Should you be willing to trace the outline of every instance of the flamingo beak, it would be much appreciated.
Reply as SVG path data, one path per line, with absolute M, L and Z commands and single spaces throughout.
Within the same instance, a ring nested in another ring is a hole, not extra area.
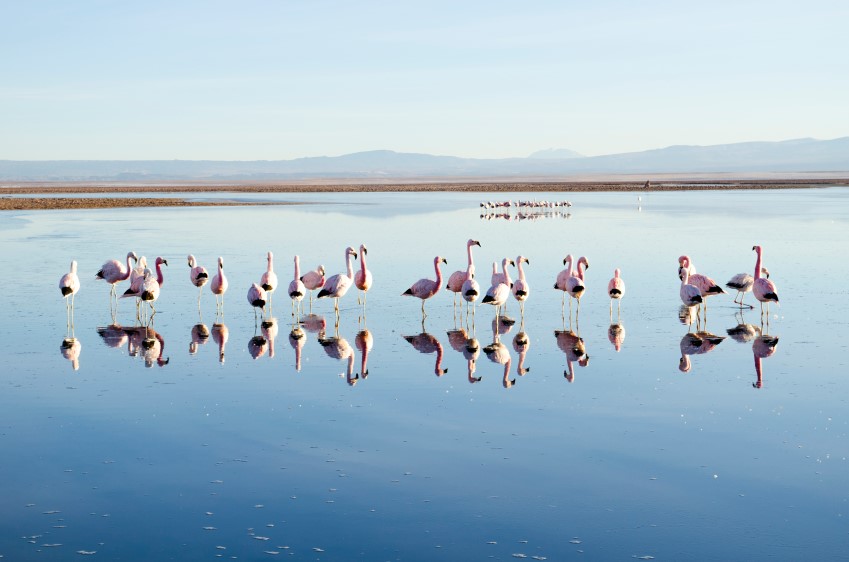
M 752 249 L 754 251 L 756 251 L 757 246 L 753 246 Z
M 358 259 L 358 256 L 356 252 L 352 252 L 352 255 L 355 260 Z
M 563 265 L 566 265 L 567 261 L 567 260 L 565 257 L 563 260 Z
M 480 247 L 481 247 L 481 245 L 479 241 L 475 241 L 474 244 Z
M 515 268 L 516 264 L 514 260 L 510 260 L 510 265 L 514 266 Z
M 525 263 L 530 264 L 529 260 L 530 259 L 526 258 L 524 259 Z
M 442 257 L 442 262 L 447 265 L 447 259 L 443 258 Z
M 367 255 L 367 249 L 364 245 L 362 252 L 363 255 Z
M 165 260 L 163 259 L 162 263 L 167 266 L 168 264 L 167 260 Z

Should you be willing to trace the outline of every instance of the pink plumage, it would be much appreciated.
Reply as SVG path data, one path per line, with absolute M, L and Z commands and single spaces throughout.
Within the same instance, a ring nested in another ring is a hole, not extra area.
M 689 283 L 698 288 L 702 297 L 712 296 L 719 294 L 726 294 L 725 290 L 720 286 L 711 278 L 705 275 L 697 273 L 695 266 L 688 255 L 683 255 L 679 257 L 679 278 L 685 268 L 689 274 Z
M 196 258 L 192 255 L 188 255 L 188 265 L 190 268 L 190 280 L 194 286 L 199 288 L 205 285 L 209 280 L 208 272 L 206 268 L 197 264 Z
M 455 293 L 460 293 L 462 290 L 463 283 L 470 278 L 470 270 L 473 271 L 474 265 L 472 251 L 472 246 L 476 245 L 480 247 L 480 242 L 469 238 L 466 245 L 467 247 L 467 270 L 465 271 L 459 270 L 454 272 L 449 276 L 446 288 L 448 290 Z
M 436 277 L 435 281 L 424 277 L 416 282 L 401 295 L 404 296 L 413 296 L 422 299 L 422 310 L 423 318 L 426 317 L 424 306 L 425 300 L 429 299 L 439 292 L 442 282 L 442 275 L 438 264 L 443 263 L 447 264 L 447 259 L 437 256 L 433 260 Z

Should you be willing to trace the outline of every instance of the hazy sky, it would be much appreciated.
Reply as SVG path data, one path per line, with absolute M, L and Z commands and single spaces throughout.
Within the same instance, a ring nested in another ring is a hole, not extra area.
M 708 144 L 807 137 L 826 139 L 849 135 L 849 3 L 845 0 L 680 1 L 426 1 L 143 1 L 5 1 L 0 8 L 0 159 L 283 159 L 381 149 L 475 157 L 525 156 L 538 149 L 563 146 L 590 155 L 649 149 L 676 144 Z

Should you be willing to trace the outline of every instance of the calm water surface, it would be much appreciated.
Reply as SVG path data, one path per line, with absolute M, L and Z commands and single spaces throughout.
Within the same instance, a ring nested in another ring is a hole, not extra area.
M 849 188 L 706 193 L 635 194 L 572 194 L 569 213 L 546 213 L 534 220 L 482 219 L 479 194 L 363 194 L 299 196 L 315 205 L 293 207 L 97 210 L 1 214 L 0 255 L 4 276 L 0 293 L 0 446 L 4 452 L 0 467 L 0 555 L 9 560 L 65 560 L 85 554 L 106 560 L 308 559 L 323 560 L 632 559 L 685 560 L 830 559 L 846 557 L 849 538 L 849 469 L 846 292 L 847 262 L 839 255 L 849 237 Z M 492 261 L 521 254 L 531 258 L 525 272 L 532 289 L 522 323 L 515 301 L 507 304 L 512 323 L 495 324 L 492 307 L 479 305 L 473 320 L 455 312 L 448 292 L 429 300 L 423 327 L 419 301 L 399 296 L 414 280 L 433 275 L 433 256 L 447 257 L 446 275 L 465 266 L 465 240 L 480 239 L 475 255 L 481 285 L 487 285 Z M 698 269 L 720 281 L 754 269 L 753 244 L 760 244 L 782 301 L 762 327 L 758 308 L 741 314 L 729 295 L 710 299 L 706 328 L 715 343 L 691 342 L 679 317 L 677 256 L 689 253 Z M 363 318 L 354 289 L 343 300 L 337 329 L 331 300 L 316 301 L 301 340 L 291 338 L 291 305 L 285 294 L 296 252 L 306 270 L 322 262 L 330 275 L 344 270 L 344 247 L 365 243 L 375 280 Z M 134 303 L 123 299 L 113 324 L 106 285 L 93 279 L 102 262 L 129 252 L 169 260 L 152 330 L 137 328 Z M 577 322 L 561 316 L 561 295 L 551 287 L 567 253 L 588 256 L 587 289 Z M 215 326 L 215 304 L 207 286 L 200 315 L 185 259 L 191 252 L 210 270 L 220 254 L 230 282 L 223 319 Z M 265 251 L 272 250 L 282 287 L 276 292 L 273 328 L 257 327 L 245 293 L 265 269 Z M 75 333 L 79 348 L 63 349 L 65 310 L 56 285 L 72 258 L 78 260 L 83 287 L 76 298 Z M 618 326 L 611 328 L 605 287 L 617 266 L 628 285 Z M 757 374 L 758 334 L 780 340 Z M 472 337 L 480 343 L 475 362 L 464 344 Z M 497 339 L 503 346 L 488 355 L 482 349 Z M 727 334 L 746 323 L 750 336 Z M 688 355 L 689 371 L 680 370 L 682 351 Z

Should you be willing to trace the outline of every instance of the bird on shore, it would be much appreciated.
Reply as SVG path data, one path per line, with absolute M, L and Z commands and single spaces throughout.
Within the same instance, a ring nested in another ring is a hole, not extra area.
M 614 272 L 614 277 L 609 280 L 608 287 L 608 293 L 611 300 L 610 303 L 610 316 L 612 320 L 612 303 L 614 299 L 618 301 L 618 310 L 621 317 L 621 300 L 625 292 L 625 284 L 620 275 L 620 269 L 616 268 Z
M 763 251 L 761 246 L 756 245 L 752 248 L 757 254 L 753 286 L 752 290 L 755 297 L 761 304 L 761 316 L 763 319 L 764 309 L 764 303 L 767 303 L 766 311 L 768 319 L 769 315 L 769 302 L 779 303 L 779 299 L 776 286 L 768 277 L 761 277 L 762 267 L 762 257 Z
M 259 285 L 265 290 L 270 303 L 272 296 L 278 285 L 278 278 L 276 274 L 273 270 L 273 254 L 270 250 L 267 254 L 267 270 L 262 274 Z
M 346 273 L 334 275 L 326 279 L 324 286 L 318 293 L 317 298 L 331 297 L 335 299 L 335 310 L 337 317 L 339 314 L 338 300 L 346 294 L 351 285 L 353 285 L 353 278 L 354 274 L 353 270 L 352 259 L 357 259 L 357 254 L 351 246 L 345 249 Z
M 218 257 L 218 272 L 213 278 L 210 285 L 210 290 L 216 297 L 216 314 L 223 314 L 224 298 L 224 294 L 227 290 L 228 286 L 228 281 L 223 271 L 223 257 Z
M 298 310 L 298 319 L 300 316 L 300 303 L 303 299 L 306 293 L 305 285 L 300 276 L 299 255 L 294 255 L 294 276 L 288 287 L 288 293 L 292 301 L 293 309 L 292 315 L 295 316 L 296 303 Z
M 446 289 L 454 293 L 454 301 L 456 306 L 456 297 L 459 292 L 462 296 L 462 289 L 464 282 L 470 278 L 470 271 L 474 271 L 474 264 L 472 252 L 472 246 L 476 245 L 480 247 L 480 242 L 469 238 L 466 245 L 467 249 L 467 270 L 464 271 L 460 270 L 453 272 L 449 277 L 446 285 Z
M 360 253 L 359 257 L 360 263 L 360 269 L 354 274 L 354 284 L 362 293 L 361 300 L 358 296 L 358 302 L 365 306 L 366 300 L 366 294 L 371 287 L 373 282 L 373 276 L 371 271 L 367 269 L 366 259 L 367 249 L 362 243 L 359 248 Z
M 422 303 L 421 308 L 423 321 L 427 317 L 424 306 L 426 300 L 437 294 L 440 289 L 442 281 L 442 275 L 438 264 L 443 263 L 447 264 L 447 259 L 437 256 L 433 260 L 436 277 L 435 281 L 424 277 L 417 281 L 404 292 L 401 296 L 413 296 L 421 299 Z

